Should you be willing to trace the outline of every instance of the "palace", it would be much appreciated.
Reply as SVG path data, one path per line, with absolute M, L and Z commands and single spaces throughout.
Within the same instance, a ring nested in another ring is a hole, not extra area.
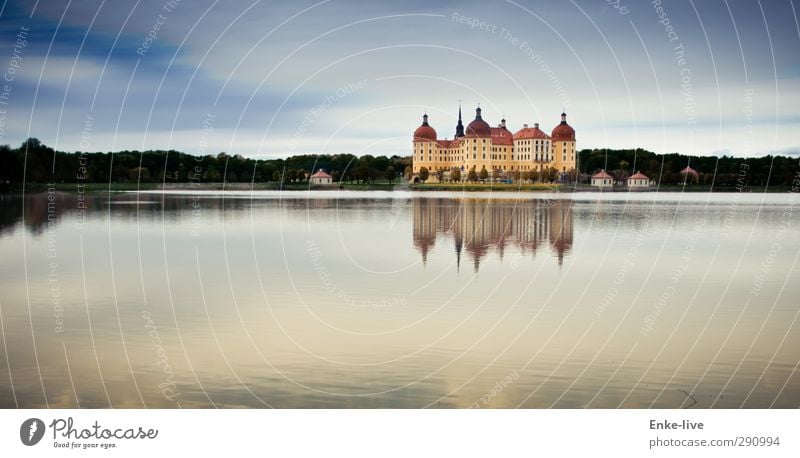
M 454 139 L 438 139 L 436 131 L 428 122 L 427 114 L 423 115 L 423 124 L 414 131 L 413 140 L 413 181 L 419 181 L 419 170 L 424 167 L 429 171 L 429 180 L 437 181 L 437 171 L 444 171 L 444 180 L 449 180 L 453 169 L 458 169 L 461 173 L 461 180 L 466 180 L 469 170 L 474 169 L 478 173 L 485 168 L 490 178 L 511 179 L 517 172 L 521 173 L 535 171 L 542 173 L 552 168 L 562 175 L 576 168 L 576 152 L 575 131 L 567 122 L 565 113 L 561 113 L 561 122 L 548 135 L 540 129 L 538 122 L 531 127 L 526 124 L 520 130 L 513 134 L 506 128 L 506 120 L 502 119 L 498 127 L 492 127 L 482 119 L 480 107 L 476 108 L 476 117 L 465 129 L 462 123 L 460 106 Z

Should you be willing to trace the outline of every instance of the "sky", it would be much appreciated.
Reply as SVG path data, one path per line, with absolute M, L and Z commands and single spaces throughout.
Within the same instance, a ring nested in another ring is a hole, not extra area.
M 232 153 L 252 157 L 282 157 L 303 153 L 411 154 L 412 134 L 425 112 L 440 138 L 453 138 L 459 102 L 467 123 L 479 104 L 487 121 L 494 126 L 504 117 L 511 131 L 538 122 L 547 133 L 558 124 L 563 109 L 576 132 L 578 148 L 643 148 L 653 151 L 744 156 L 800 153 L 800 28 L 794 0 L 754 1 L 730 0 L 626 0 L 370 1 L 74 0 L 50 1 L 5 1 L 0 8 L 0 72 L 4 73 L 0 98 L 0 144 L 19 145 L 26 137 L 37 137 L 45 144 L 63 151 L 106 151 L 174 149 L 194 154 Z

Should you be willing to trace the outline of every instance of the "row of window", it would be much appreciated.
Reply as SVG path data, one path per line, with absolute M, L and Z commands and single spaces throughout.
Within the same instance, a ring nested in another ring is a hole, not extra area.
M 540 166 L 521 165 L 516 169 L 517 171 L 532 170 L 540 170 L 540 171 L 544 170 L 544 167 L 540 165 Z M 511 165 L 508 170 L 504 168 L 500 167 L 492 167 L 491 172 L 497 170 L 505 173 L 509 171 L 515 171 L 515 167 Z M 452 170 L 449 168 L 443 168 L 439 167 L 436 171 L 441 170 L 446 172 Z M 418 169 L 416 167 L 413 172 L 418 173 Z M 563 171 L 567 171 L 565 167 Z M 435 170 L 429 170 L 432 172 Z
M 512 149 L 512 151 L 525 152 L 546 153 L 550 151 L 550 148 L 546 148 L 545 145 L 535 145 L 534 148 L 528 147 L 519 147 Z M 508 147 L 492 147 L 491 150 L 493 152 L 499 152 L 508 151 Z M 426 152 L 430 153 L 434 152 L 432 148 L 428 148 L 427 150 L 422 146 L 418 152 L 418 153 L 423 154 Z M 473 152 L 477 152 L 477 146 L 473 146 Z M 447 152 L 444 154 L 451 154 L 453 153 Z M 573 149 L 575 148 L 568 147 L 568 149 Z
M 511 160 L 527 160 L 544 161 L 548 162 L 552 160 L 551 155 L 543 152 L 541 155 L 538 151 L 534 154 L 517 154 L 515 158 L 512 150 L 511 156 Z M 428 161 L 433 161 L 437 156 L 439 161 L 443 161 L 462 160 L 461 155 L 454 152 L 450 152 L 436 156 L 432 155 L 432 151 L 428 150 Z M 568 157 L 575 159 L 575 152 L 573 147 L 568 147 L 562 153 L 562 161 L 566 162 Z M 491 160 L 507 160 L 507 154 L 491 154 Z M 424 151 L 421 149 L 418 153 L 414 155 L 414 160 L 424 161 Z M 474 148 L 472 158 L 477 159 L 476 147 Z M 530 153 L 525 148 L 517 152 Z M 492 152 L 497 152 L 501 148 L 492 148 Z M 486 152 L 482 153 L 482 159 L 486 159 Z

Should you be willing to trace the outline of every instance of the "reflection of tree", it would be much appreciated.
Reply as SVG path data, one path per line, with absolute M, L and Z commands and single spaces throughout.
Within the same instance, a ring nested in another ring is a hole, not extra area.
M 67 221 L 77 222 L 79 218 L 85 218 L 83 222 L 105 220 L 111 217 L 116 221 L 126 222 L 147 221 L 165 221 L 174 222 L 207 212 L 211 215 L 229 211 L 231 215 L 246 216 L 253 212 L 259 212 L 264 207 L 281 207 L 291 210 L 334 210 L 352 208 L 368 208 L 378 201 L 367 199 L 308 198 L 289 197 L 277 199 L 260 199 L 244 194 L 221 197 L 216 194 L 150 194 L 90 192 L 82 194 L 71 192 L 54 191 L 50 193 L 44 192 L 22 196 L 18 194 L 0 194 L 0 235 L 13 232 L 21 223 L 34 235 L 42 235 L 49 225 L 57 225 Z
M 414 199 L 413 205 L 414 213 L 413 237 L 415 247 L 422 253 L 423 263 L 427 260 L 428 253 L 436 243 L 436 238 L 440 234 L 453 239 L 458 266 L 464 251 L 472 258 L 475 270 L 479 268 L 480 261 L 493 249 L 502 257 L 507 246 L 516 246 L 523 254 L 536 252 L 542 244 L 548 243 L 560 263 L 571 248 L 573 239 L 572 202 L 567 200 L 529 200 L 465 199 Z
M 22 215 L 22 200 L 16 196 L 10 195 L 0 194 L 0 236 L 4 235 L 13 231 L 15 227 Z

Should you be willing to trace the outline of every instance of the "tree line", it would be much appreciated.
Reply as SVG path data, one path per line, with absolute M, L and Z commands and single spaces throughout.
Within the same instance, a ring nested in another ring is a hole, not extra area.
M 581 172 L 581 181 L 587 181 L 589 176 L 603 169 L 616 179 L 621 180 L 640 171 L 658 184 L 678 184 L 683 182 L 681 171 L 688 166 L 697 171 L 696 183 L 721 187 L 752 186 L 756 187 L 775 186 L 789 187 L 800 169 L 800 163 L 798 157 L 768 155 L 761 157 L 744 158 L 729 156 L 697 156 L 674 153 L 666 154 L 658 154 L 642 149 L 625 149 L 621 150 L 603 149 L 585 149 L 578 152 L 578 167 Z
M 35 138 L 30 138 L 16 148 L 0 144 L 0 182 L 16 184 L 24 181 L 34 183 L 56 183 L 157 182 L 277 182 L 294 183 L 307 181 L 314 172 L 321 169 L 332 175 L 334 182 L 372 183 L 381 178 L 391 182 L 411 164 L 411 157 L 366 155 L 358 157 L 352 154 L 312 155 L 298 155 L 282 159 L 256 159 L 222 153 L 215 155 L 196 156 L 173 150 L 123 151 L 113 153 L 105 152 L 76 152 L 72 153 L 57 151 L 45 145 Z
M 173 150 L 102 152 L 67 152 L 57 151 L 30 137 L 17 148 L 0 144 L 0 183 L 31 183 L 122 182 L 275 182 L 294 183 L 307 181 L 314 172 L 322 168 L 333 177 L 334 182 L 373 183 L 377 180 L 393 181 L 402 173 L 409 179 L 411 172 L 411 156 L 384 156 L 341 154 L 308 154 L 275 159 L 256 159 L 222 153 L 215 155 L 196 156 Z M 554 169 L 514 173 L 509 177 L 515 181 L 573 181 L 588 182 L 591 175 L 603 169 L 620 181 L 640 171 L 659 184 L 677 184 L 682 182 L 681 170 L 689 166 L 698 172 L 696 183 L 718 186 L 791 186 L 800 165 L 797 157 L 768 155 L 761 157 L 742 158 L 730 156 L 697 156 L 674 153 L 658 154 L 642 149 L 585 149 L 578 152 L 578 172 L 571 171 L 565 177 Z M 452 180 L 484 181 L 493 176 L 494 171 L 472 169 L 463 173 L 455 168 L 450 175 Z M 444 172 L 425 169 L 422 181 Z

